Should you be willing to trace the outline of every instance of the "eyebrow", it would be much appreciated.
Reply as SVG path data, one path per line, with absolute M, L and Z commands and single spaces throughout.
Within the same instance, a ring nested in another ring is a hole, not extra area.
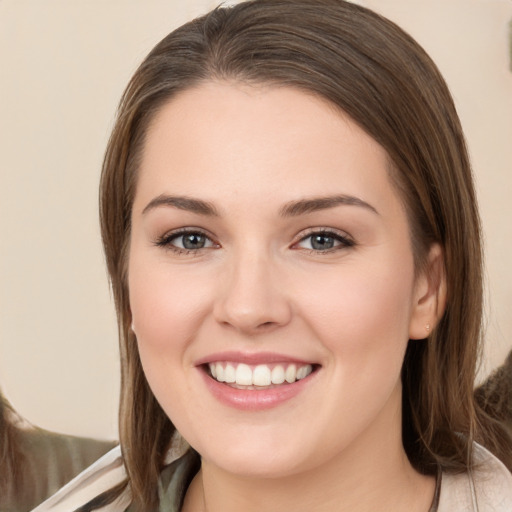
M 173 196 L 162 194 L 152 200 L 147 204 L 142 213 L 145 214 L 151 210 L 161 206 L 172 207 L 183 210 L 206 216 L 219 216 L 219 215 L 215 207 L 210 203 L 205 201 L 184 196 Z
M 320 197 L 298 200 L 287 203 L 280 209 L 279 214 L 283 217 L 298 216 L 343 205 L 362 207 L 378 215 L 378 211 L 368 203 L 356 197 L 347 195 L 335 195 L 337 196 Z M 220 216 L 214 205 L 205 201 L 184 196 L 173 196 L 162 194 L 153 199 L 147 204 L 142 213 L 145 214 L 149 211 L 162 206 L 175 208 L 206 216 Z
M 284 217 L 293 216 L 297 216 L 336 207 L 342 205 L 355 206 L 364 208 L 378 215 L 379 215 L 378 211 L 370 204 L 356 197 L 347 195 L 335 195 L 335 196 L 308 198 L 287 203 L 280 210 L 280 215 Z

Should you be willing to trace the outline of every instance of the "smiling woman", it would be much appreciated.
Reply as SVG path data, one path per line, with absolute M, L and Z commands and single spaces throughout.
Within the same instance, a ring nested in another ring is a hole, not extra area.
M 426 53 L 397 26 L 366 9 L 340 0 L 255 0 L 216 10 L 172 32 L 148 55 L 127 87 L 106 153 L 101 184 L 102 235 L 118 313 L 123 371 L 120 435 L 127 480 L 81 507 L 85 511 L 109 505 L 111 510 L 229 511 L 234 510 L 398 511 L 509 510 L 512 503 L 512 477 L 503 463 L 512 468 L 510 438 L 474 402 L 473 389 L 480 338 L 482 299 L 480 231 L 474 188 L 460 124 L 445 83 Z M 191 446 L 176 458 L 180 438 Z M 500 460 L 475 442 L 488 446 Z
M 323 101 L 293 88 L 236 84 L 211 81 L 184 92 L 160 109 L 148 130 L 132 213 L 128 282 L 133 331 L 137 337 L 142 364 L 150 386 L 178 430 L 203 457 L 201 473 L 204 479 L 216 465 L 250 476 L 275 477 L 312 470 L 327 462 L 338 465 L 333 450 L 347 457 L 346 448 L 376 452 L 380 429 L 387 432 L 392 422 L 400 432 L 400 370 L 409 337 L 425 337 L 425 324 L 435 322 L 435 305 L 438 285 L 415 275 L 406 213 L 388 177 L 386 152 L 350 119 L 339 115 Z M 170 192 L 210 205 L 211 211 L 166 202 L 148 211 L 146 205 Z M 440 264 L 440 248 L 433 246 L 429 269 Z M 205 440 L 201 417 L 209 419 L 209 433 L 216 441 Z M 396 455 L 397 435 L 386 451 L 389 459 Z M 357 415 L 360 403 L 367 404 Z

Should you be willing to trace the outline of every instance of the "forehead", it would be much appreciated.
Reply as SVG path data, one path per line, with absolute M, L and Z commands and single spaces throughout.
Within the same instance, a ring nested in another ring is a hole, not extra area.
M 247 200 L 270 199 L 285 201 L 296 196 L 333 194 L 333 187 L 341 188 L 336 192 L 363 195 L 375 201 L 374 192 L 386 192 L 396 199 L 396 191 L 390 186 L 388 157 L 384 149 L 352 120 L 327 101 L 294 88 L 218 82 L 207 82 L 182 92 L 167 102 L 155 116 L 147 132 L 141 162 L 136 198 L 150 200 L 152 195 L 167 193 L 201 196 L 208 200 L 224 200 L 230 197 L 243 197 Z

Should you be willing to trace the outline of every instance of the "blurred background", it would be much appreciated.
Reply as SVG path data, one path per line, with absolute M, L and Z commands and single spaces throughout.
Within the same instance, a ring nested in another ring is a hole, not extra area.
M 126 83 L 149 50 L 173 28 L 217 5 L 215 0 L 0 0 L 0 386 L 18 411 L 30 421 L 45 428 L 73 434 L 116 439 L 119 374 L 116 323 L 100 242 L 97 209 L 97 189 L 103 152 L 113 121 L 116 107 Z M 417 39 L 438 64 L 453 93 L 465 130 L 475 173 L 486 243 L 486 346 L 480 377 L 499 365 L 512 346 L 512 84 L 509 25 L 512 16 L 512 0 L 365 0 L 357 2 L 388 16 Z

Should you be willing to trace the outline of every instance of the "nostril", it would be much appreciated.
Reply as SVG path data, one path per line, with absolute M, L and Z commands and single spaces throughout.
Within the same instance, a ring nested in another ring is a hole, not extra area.
M 213 313 L 216 321 L 225 327 L 230 326 L 238 331 L 248 333 L 267 332 L 278 327 L 286 325 L 291 319 L 291 309 L 285 298 L 277 294 L 266 296 L 260 296 L 257 294 L 249 294 L 243 295 L 235 292 L 225 295 L 223 294 L 216 300 Z

